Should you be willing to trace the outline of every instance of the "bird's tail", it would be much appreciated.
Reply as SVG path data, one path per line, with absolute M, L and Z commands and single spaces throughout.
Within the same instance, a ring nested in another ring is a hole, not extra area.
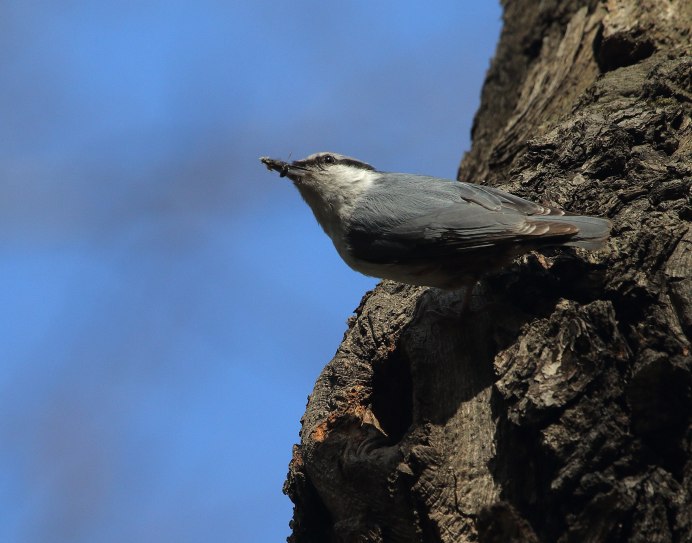
M 612 224 L 608 219 L 595 217 L 565 214 L 561 216 L 552 215 L 544 217 L 551 222 L 557 222 L 567 224 L 577 228 L 578 232 L 572 237 L 563 243 L 563 245 L 583 248 L 591 250 L 596 250 L 603 247 L 609 236 Z

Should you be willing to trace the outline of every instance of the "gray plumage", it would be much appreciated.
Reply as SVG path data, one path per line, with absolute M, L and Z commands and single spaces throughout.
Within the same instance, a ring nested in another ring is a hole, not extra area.
M 471 284 L 485 273 L 502 267 L 520 254 L 550 246 L 574 246 L 593 250 L 602 246 L 609 235 L 610 223 L 607 219 L 567 214 L 559 209 L 544 206 L 494 188 L 419 175 L 379 172 L 365 163 L 333 153 L 319 153 L 291 164 L 266 158 L 261 162 L 292 179 L 344 260 L 353 268 L 366 274 L 411 284 L 453 288 Z

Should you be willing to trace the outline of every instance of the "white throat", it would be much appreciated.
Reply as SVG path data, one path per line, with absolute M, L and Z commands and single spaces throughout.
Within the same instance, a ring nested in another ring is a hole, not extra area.
M 341 235 L 341 226 L 345 221 L 359 197 L 368 190 L 379 174 L 375 171 L 356 168 L 348 165 L 336 164 L 321 172 L 319 171 L 311 172 L 310 178 L 296 184 L 301 194 L 312 210 L 321 226 L 333 240 Z

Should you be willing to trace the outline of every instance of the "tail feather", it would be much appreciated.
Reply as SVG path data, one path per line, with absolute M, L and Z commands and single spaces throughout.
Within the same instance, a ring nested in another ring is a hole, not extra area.
M 549 215 L 544 218 L 552 222 L 559 222 L 568 224 L 577 228 L 578 232 L 561 245 L 584 248 L 591 250 L 596 250 L 604 246 L 609 236 L 612 224 L 608 219 L 596 217 L 573 215 Z M 540 219 L 538 216 L 533 219 Z

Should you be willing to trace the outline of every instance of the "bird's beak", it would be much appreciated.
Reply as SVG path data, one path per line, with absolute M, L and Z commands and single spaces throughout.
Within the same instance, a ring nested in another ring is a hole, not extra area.
M 267 157 L 261 157 L 260 160 L 269 170 L 274 170 L 280 173 L 280 177 L 288 176 L 292 180 L 296 177 L 300 177 L 305 170 L 306 169 L 294 163 L 290 164 L 287 162 Z

